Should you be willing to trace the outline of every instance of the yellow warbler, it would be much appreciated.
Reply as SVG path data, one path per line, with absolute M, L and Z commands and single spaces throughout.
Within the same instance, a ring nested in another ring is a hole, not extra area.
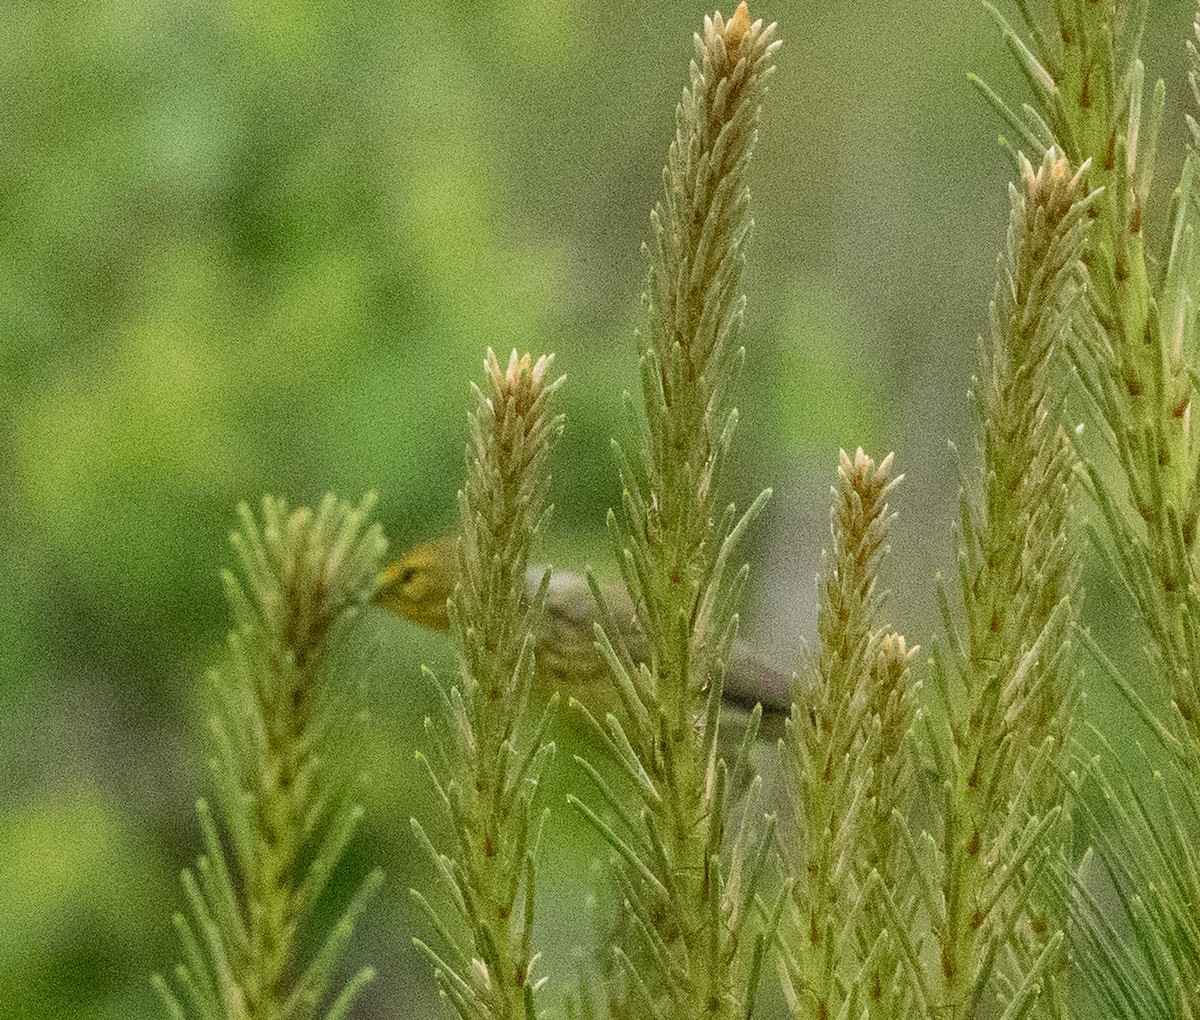
M 591 589 L 582 575 L 556 570 L 551 574 L 545 615 L 534 641 L 539 680 L 578 700 L 599 718 L 608 711 L 618 711 L 619 699 L 604 660 L 594 646 L 594 626 L 598 613 Z M 452 535 L 422 543 L 380 573 L 374 601 L 383 607 L 427 628 L 444 631 L 450 628 L 446 602 L 453 593 L 455 581 L 456 539 Z M 723 709 L 750 711 L 757 702 L 763 705 L 762 737 L 777 738 L 791 703 L 791 679 L 758 656 L 743 642 L 736 642 L 727 664 L 723 692 Z M 649 655 L 646 641 L 636 625 L 632 604 L 624 591 L 604 593 L 612 616 L 633 657 L 643 662 Z M 531 594 L 540 583 L 545 568 L 530 567 L 525 578 Z
M 444 631 L 450 628 L 446 601 L 453 593 L 455 581 L 456 537 L 448 536 L 417 545 L 407 554 L 384 569 L 379 576 L 374 602 L 429 629 Z

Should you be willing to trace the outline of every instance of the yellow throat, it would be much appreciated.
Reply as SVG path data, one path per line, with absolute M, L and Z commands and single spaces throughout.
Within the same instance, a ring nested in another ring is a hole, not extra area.
M 455 536 L 446 536 L 417 545 L 407 554 L 387 567 L 379 576 L 379 583 L 372 601 L 426 628 L 442 631 L 450 629 L 446 603 L 454 590 L 457 553 Z

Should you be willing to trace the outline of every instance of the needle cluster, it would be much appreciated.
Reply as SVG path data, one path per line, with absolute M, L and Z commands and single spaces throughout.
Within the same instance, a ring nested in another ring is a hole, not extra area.
M 806 670 L 784 740 L 783 764 L 799 833 L 785 841 L 784 869 L 792 884 L 779 935 L 777 966 L 793 1017 L 859 1016 L 869 1007 L 876 1016 L 905 1015 L 910 999 L 895 947 L 886 935 L 887 921 L 873 890 L 883 875 L 891 882 L 902 873 L 894 815 L 903 805 L 911 773 L 910 733 L 915 709 L 916 685 L 910 681 L 909 662 L 914 651 L 882 619 L 885 597 L 878 581 L 894 516 L 887 501 L 901 479 L 891 477 L 892 456 L 877 464 L 859 448 L 853 458 L 841 451 L 831 515 L 832 551 L 825 556 L 819 584 L 818 651 Z
M 749 761 L 763 709 L 738 730 L 721 706 L 787 680 L 738 648 L 739 541 L 770 493 L 739 514 L 721 492 L 736 430 L 744 251 L 751 226 L 746 178 L 779 41 L 746 7 L 705 18 L 679 106 L 651 230 L 636 442 L 615 446 L 624 493 L 607 526 L 626 591 L 619 596 L 529 567 L 531 546 L 548 519 L 549 456 L 562 430 L 549 358 L 488 353 L 472 411 L 457 542 L 420 546 L 384 574 L 380 602 L 454 636 L 459 670 L 427 724 L 425 764 L 442 816 L 437 830 L 410 822 L 434 869 L 430 893 L 412 892 L 435 937 L 415 942 L 433 964 L 438 991 L 463 1020 L 534 1018 L 545 1007 L 533 919 L 541 780 L 555 749 L 546 736 L 554 705 L 532 711 L 535 656 L 555 683 L 609 684 L 584 712 L 611 754 L 612 771 L 582 761 L 597 798 L 570 800 L 610 845 L 620 908 L 600 990 L 584 988 L 582 1013 L 675 1020 L 751 1017 L 768 953 L 796 1020 L 1066 1020 L 1074 1012 L 1124 1020 L 1200 1020 L 1200 548 L 1200 439 L 1191 428 L 1200 273 L 1195 253 L 1200 124 L 1188 117 L 1191 142 L 1153 253 L 1153 169 L 1166 98 L 1162 81 L 1149 89 L 1138 53 L 1148 0 L 1017 0 L 1019 29 L 992 9 L 1036 99 L 1018 112 L 977 82 L 1017 134 L 1008 226 L 972 395 L 976 447 L 963 476 L 955 601 L 940 588 L 945 629 L 922 685 L 912 648 L 889 622 L 880 581 L 892 523 L 893 459 L 840 454 L 829 549 L 818 580 L 818 646 L 797 675 L 780 755 L 791 811 L 777 830 Z M 384 542 L 366 513 L 327 498 L 316 514 L 269 499 L 233 538 L 242 574 L 225 578 L 235 621 L 227 659 L 214 673 L 214 770 L 220 821 L 200 802 L 206 854 L 183 877 L 192 916 L 176 918 L 186 961 L 155 985 L 174 1020 L 332 1020 L 344 1016 L 370 969 L 335 988 L 334 966 L 377 876 L 371 876 L 307 959 L 296 941 L 360 817 L 328 752 L 349 710 L 336 656 L 358 606 L 372 596 Z M 1079 644 L 1126 696 L 1154 738 L 1120 770 L 1109 760 L 1078 780 Z M 1145 654 L 1136 669 L 1114 665 L 1104 642 L 1080 627 L 1080 495 L 1092 499 L 1094 544 L 1127 591 Z M 1200 105 L 1200 12 L 1196 15 L 1189 82 Z M 1088 430 L 1063 426 L 1074 389 L 1084 397 Z M 1085 840 L 1095 847 L 1077 864 L 1070 847 Z
M 632 784 L 636 808 L 610 790 L 605 798 L 616 817 L 612 823 L 581 804 L 621 859 L 620 879 L 630 935 L 616 950 L 625 1011 L 633 1016 L 736 1017 L 748 1013 L 762 960 L 763 939 L 755 936 L 754 896 L 766 849 L 757 812 L 757 785 L 750 790 L 741 826 L 731 842 L 726 839 L 733 773 L 744 767 L 718 753 L 722 683 L 737 624 L 736 606 L 747 574 L 732 563 L 737 541 L 762 504 L 762 497 L 741 517 L 722 502 L 721 483 L 737 421 L 732 395 L 744 356 L 736 341 L 744 304 L 739 285 L 750 221 L 746 177 L 777 44 L 774 27 L 752 20 L 744 2 L 728 20 L 715 13 L 695 37 L 695 59 L 676 113 L 676 131 L 663 175 L 664 196 L 652 215 L 651 263 L 646 293 L 650 320 L 647 345 L 641 355 L 643 448 L 633 454 L 617 451 L 624 493 L 622 515 L 609 514 L 610 532 L 648 654 L 641 662 L 631 654 L 608 610 L 600 639 L 623 702 L 624 722 L 611 715 L 597 726 Z M 758 722 L 754 717 L 743 746 L 748 749 Z
M 1135 605 L 1145 657 L 1136 675 L 1113 664 L 1102 640 L 1088 639 L 1095 658 L 1155 734 L 1156 746 L 1143 749 L 1132 773 L 1104 764 L 1097 775 L 1098 794 L 1085 805 L 1095 857 L 1084 864 L 1076 890 L 1079 953 L 1095 976 L 1092 999 L 1111 1016 L 1172 1019 L 1195 1014 L 1200 975 L 1194 905 L 1200 901 L 1200 876 L 1190 835 L 1200 826 L 1200 598 L 1199 593 L 1200 443 L 1190 423 L 1197 367 L 1196 304 L 1200 282 L 1195 255 L 1197 147 L 1200 129 L 1188 115 L 1191 140 L 1164 221 L 1155 223 L 1151 195 L 1167 90 L 1160 79 L 1149 89 L 1139 51 L 1147 4 L 1119 3 L 1021 6 L 1024 33 L 998 18 L 1033 87 L 1036 103 L 1021 116 L 996 101 L 1017 131 L 1059 145 L 1075 165 L 1086 165 L 1087 187 L 1101 187 L 1087 246 L 1089 326 L 1075 349 L 1075 366 L 1089 396 L 1097 441 L 1083 453 L 1091 495 L 1101 514 L 1096 543 Z M 1189 83 L 1200 104 L 1200 14 L 1193 34 Z M 1116 890 L 1117 914 L 1105 908 L 1100 875 Z M 1117 478 L 1103 467 L 1115 462 Z
M 346 722 L 355 718 L 336 649 L 350 644 L 349 627 L 359 607 L 369 599 L 386 545 L 378 526 L 365 527 L 373 498 L 354 508 L 327 495 L 316 514 L 304 507 L 290 511 L 282 499 L 264 498 L 260 522 L 244 504 L 240 509 L 242 527 L 230 536 L 241 570 L 223 574 L 234 621 L 225 661 L 210 673 L 214 710 L 210 722 L 213 744 L 212 768 L 224 837 L 206 800 L 198 804 L 206 852 L 182 877 L 192 914 L 174 916 L 186 959 L 174 971 L 179 994 L 157 975 L 154 983 L 170 1014 L 178 1020 L 188 1015 L 207 1020 L 333 1020 L 345 1016 L 361 986 L 374 974 L 369 968 L 356 973 L 328 1003 L 335 968 L 356 920 L 382 876 L 371 874 L 336 923 L 320 934 L 321 946 L 307 961 L 301 959 L 303 927 L 362 816 L 362 808 L 345 794 L 346 771 L 336 767 Z
M 551 398 L 563 381 L 550 375 L 553 358 L 513 354 L 503 366 L 489 348 L 485 364 L 485 388 L 474 387 L 476 405 L 471 417 L 466 484 L 459 494 L 460 530 L 456 585 L 450 605 L 451 628 L 458 653 L 459 677 L 446 693 L 434 682 L 441 699 L 441 718 L 425 720 L 431 756 L 421 755 L 450 829 L 447 848 L 440 851 L 418 821 L 412 820 L 412 832 L 427 851 L 450 910 L 439 912 L 421 892 L 412 892 L 441 938 L 438 949 L 415 939 L 434 964 L 439 991 L 463 1020 L 508 1020 L 533 1014 L 536 994 L 545 979 L 536 975 L 537 954 L 533 950 L 534 862 L 541 819 L 538 802 L 539 781 L 555 746 L 544 739 L 552 705 L 535 721 L 527 710 L 534 671 L 535 637 L 544 611 L 549 573 L 531 597 L 525 583 L 531 544 L 548 517 L 549 455 L 563 427 L 563 417 L 551 413 Z

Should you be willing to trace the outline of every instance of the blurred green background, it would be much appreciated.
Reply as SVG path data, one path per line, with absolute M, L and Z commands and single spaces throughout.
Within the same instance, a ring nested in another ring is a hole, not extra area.
M 399 549 L 451 527 L 470 392 L 486 346 L 557 352 L 569 425 L 554 466 L 556 515 L 546 551 L 557 563 L 604 565 L 603 513 L 618 500 L 608 448 L 633 371 L 643 242 L 702 6 L 670 2 L 600 5 L 561 0 L 411 5 L 356 0 L 244 3 L 16 0 L 0 9 L 0 389 L 0 555 L 0 1016 L 98 1018 L 158 1015 L 146 976 L 178 958 L 169 915 L 183 903 L 177 873 L 200 848 L 192 802 L 204 790 L 201 683 L 227 628 L 219 576 L 236 503 L 271 491 L 298 503 L 377 490 L 388 536 Z M 974 69 L 1008 95 L 1023 94 L 998 34 L 982 7 L 953 0 L 888 5 L 782 0 L 751 11 L 779 22 L 785 40 L 752 175 L 757 226 L 750 254 L 738 502 L 769 484 L 776 493 L 747 550 L 756 567 L 745 629 L 775 658 L 793 664 L 813 619 L 813 577 L 827 529 L 826 496 L 839 445 L 895 452 L 905 483 L 891 575 L 896 623 L 926 647 L 935 625 L 932 576 L 951 562 L 956 472 L 948 437 L 970 448 L 965 397 L 1005 223 L 1010 166 L 995 140 L 1001 126 L 965 80 Z M 347 882 L 379 862 L 390 880 L 355 941 L 354 960 L 372 959 L 382 974 L 361 1002 L 362 1017 L 437 1015 L 431 977 L 409 942 L 415 918 L 404 890 L 425 876 L 408 840 L 408 815 L 432 815 L 412 754 L 430 698 L 417 673 L 421 661 L 446 670 L 446 641 L 382 617 L 369 622 L 381 645 L 371 673 L 373 798 L 365 828 L 342 870 Z M 564 971 L 589 929 L 579 918 L 592 854 L 561 798 L 578 777 L 566 767 L 558 774 L 543 903 L 552 966 Z M 1152 3 L 1146 62 L 1170 84 L 1164 180 L 1180 165 L 1185 37 L 1192 3 Z M 1098 577 L 1092 591 L 1103 609 L 1110 586 Z

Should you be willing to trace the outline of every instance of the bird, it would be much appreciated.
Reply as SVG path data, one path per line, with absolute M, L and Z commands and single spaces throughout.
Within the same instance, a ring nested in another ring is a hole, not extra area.
M 586 577 L 568 570 L 551 569 L 545 612 L 535 635 L 535 660 L 542 683 L 575 699 L 599 719 L 609 712 L 621 715 L 619 698 L 606 661 L 595 645 L 595 624 L 600 614 Z M 372 601 L 380 607 L 433 631 L 449 631 L 450 623 L 447 601 L 453 594 L 456 581 L 457 537 L 448 535 L 420 543 L 380 571 Z M 763 706 L 759 737 L 777 741 L 793 705 L 792 677 L 760 656 L 744 640 L 735 640 L 726 664 L 722 696 L 723 721 L 742 731 L 755 705 Z M 623 589 L 604 593 L 606 605 L 635 663 L 649 661 L 649 644 L 637 625 L 632 602 Z M 533 565 L 526 571 L 526 585 L 531 596 L 541 583 L 547 568 Z

